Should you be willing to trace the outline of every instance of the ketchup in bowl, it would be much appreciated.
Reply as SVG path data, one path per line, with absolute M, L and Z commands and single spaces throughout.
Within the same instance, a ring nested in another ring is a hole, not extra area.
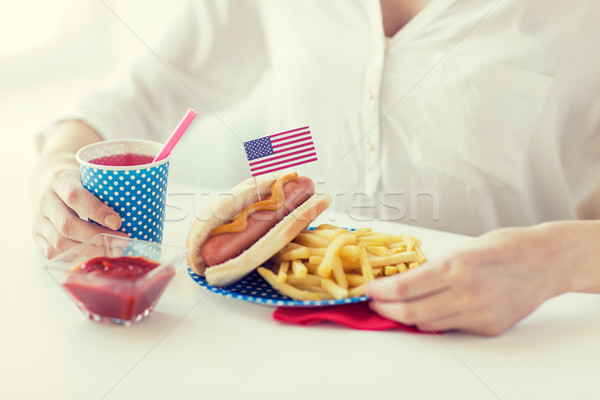
M 120 154 L 105 156 L 93 159 L 89 161 L 89 163 L 98 165 L 113 166 L 135 166 L 140 165 L 149 164 L 153 162 L 154 156 L 144 154 L 130 153 L 126 153 L 124 154 Z
M 186 248 L 166 245 L 159 243 L 108 234 L 97 234 L 87 241 L 79 244 L 50 260 L 45 265 L 46 271 L 69 296 L 86 316 L 93 321 L 128 326 L 143 319 L 149 315 L 179 267 L 184 264 L 188 252 Z
M 109 257 L 104 256 L 93 258 L 72 268 L 67 279 L 61 285 L 73 296 L 80 308 L 87 312 L 92 320 L 101 320 L 107 318 L 114 322 L 124 324 L 139 321 L 148 315 L 175 273 L 175 268 L 171 266 L 157 269 L 161 264 L 140 256 Z

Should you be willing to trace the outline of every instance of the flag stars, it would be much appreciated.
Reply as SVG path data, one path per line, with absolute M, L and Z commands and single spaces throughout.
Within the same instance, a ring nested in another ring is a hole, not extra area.
M 269 137 L 264 137 L 252 141 L 244 142 L 244 146 L 248 160 L 251 160 L 273 154 L 273 151 L 270 139 Z

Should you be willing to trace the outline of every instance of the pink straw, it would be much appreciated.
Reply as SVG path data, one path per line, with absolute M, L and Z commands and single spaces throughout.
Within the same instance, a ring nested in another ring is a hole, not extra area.
M 168 139 L 161 150 L 158 154 L 154 159 L 153 162 L 158 162 L 169 156 L 175 146 L 192 122 L 197 115 L 197 112 L 190 108 L 177 126 Z

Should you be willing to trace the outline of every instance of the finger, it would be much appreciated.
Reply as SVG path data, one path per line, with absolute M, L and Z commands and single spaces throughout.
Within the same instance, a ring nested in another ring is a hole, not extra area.
M 61 254 L 62 252 L 80 244 L 79 242 L 60 243 L 60 238 L 52 239 L 61 250 L 56 249 L 44 235 L 52 236 L 56 230 L 48 220 L 45 221 L 41 220 L 34 228 L 33 238 L 35 243 L 45 257 L 49 259 L 53 258 Z M 106 255 L 106 250 L 104 245 L 95 245 L 92 243 L 85 249 L 85 254 L 90 258 L 98 257 Z M 123 249 L 114 247 L 110 251 L 112 257 L 119 257 L 123 255 Z
M 452 330 L 456 330 L 459 328 L 462 317 L 462 313 L 457 313 L 445 316 L 444 316 L 437 319 L 424 322 L 417 323 L 416 326 L 420 331 L 427 332 L 443 332 Z
M 442 305 L 443 298 L 449 296 L 432 296 L 425 299 L 418 300 L 417 302 L 384 302 L 372 301 L 368 304 L 372 310 L 384 317 L 409 325 L 425 324 L 429 322 L 438 320 L 453 315 L 458 315 L 461 311 L 455 307 Z
M 99 225 L 94 224 L 90 222 L 82 220 L 73 210 L 69 209 L 65 203 L 56 195 L 52 193 L 45 196 L 41 206 L 41 211 L 52 223 L 59 234 L 69 239 L 81 242 L 85 241 L 97 234 L 103 233 L 116 234 L 117 232 Z
M 504 332 L 512 326 L 515 321 L 509 318 L 504 318 L 501 312 L 491 312 L 485 309 L 467 309 L 466 307 L 458 305 L 455 312 L 429 319 L 425 319 L 415 324 L 420 330 L 427 331 L 440 331 L 455 330 L 488 336 L 495 336 Z
M 411 325 L 427 321 L 432 321 L 450 315 L 459 313 L 461 309 L 456 300 L 456 293 L 450 289 L 445 289 L 439 292 L 409 301 L 387 302 L 371 301 L 373 307 L 389 316 L 393 316 L 393 319 Z
M 36 235 L 40 236 L 46 240 L 53 250 L 42 247 L 46 254 L 47 258 L 50 258 L 67 250 L 79 244 L 80 242 L 67 238 L 59 233 L 53 224 L 46 218 L 42 218 L 36 226 Z
M 375 280 L 369 283 L 365 289 L 365 294 L 373 300 L 390 302 L 407 301 L 447 289 L 449 285 L 448 281 L 444 279 L 440 270 L 434 264 L 428 264 L 410 271 L 392 276 Z
M 470 316 L 468 317 L 464 314 L 458 314 L 456 315 L 452 315 L 433 321 L 427 321 L 427 323 L 420 323 L 416 325 L 419 330 L 432 332 L 435 331 L 437 332 L 453 330 L 491 337 L 492 336 L 496 336 L 508 330 L 512 324 L 503 325 L 498 323 L 488 324 L 481 324 L 477 319 Z
M 501 323 L 497 320 L 483 319 L 479 315 L 465 312 L 458 310 L 446 314 L 442 314 L 434 317 L 419 313 L 417 310 L 411 309 L 410 303 L 400 303 L 382 302 L 370 301 L 369 306 L 373 311 L 386 318 L 408 325 L 416 326 L 420 330 L 426 332 L 440 332 L 452 330 L 457 330 L 487 336 L 495 336 L 507 330 L 512 324 Z
M 69 207 L 78 213 L 111 229 L 118 230 L 121 225 L 121 218 L 115 211 L 100 200 L 82 186 L 79 174 L 74 171 L 69 171 L 62 174 L 53 181 L 53 187 L 59 198 Z
M 59 253 L 50 244 L 47 239 L 40 235 L 37 234 L 33 236 L 34 240 L 34 241 L 46 259 L 50 259 Z

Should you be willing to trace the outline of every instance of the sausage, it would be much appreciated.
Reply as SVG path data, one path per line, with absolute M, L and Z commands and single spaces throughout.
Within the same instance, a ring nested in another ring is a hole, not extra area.
M 314 185 L 313 181 L 306 177 L 300 177 L 297 181 L 287 182 L 283 187 L 283 191 L 285 199 L 283 207 L 277 210 L 270 211 L 264 210 L 258 211 L 250 215 L 248 219 L 248 224 L 245 230 L 241 232 L 231 233 L 222 233 L 211 237 L 202 244 L 201 251 L 201 256 L 207 266 L 217 265 L 237 256 L 250 247 L 287 215 L 311 197 L 314 193 Z

